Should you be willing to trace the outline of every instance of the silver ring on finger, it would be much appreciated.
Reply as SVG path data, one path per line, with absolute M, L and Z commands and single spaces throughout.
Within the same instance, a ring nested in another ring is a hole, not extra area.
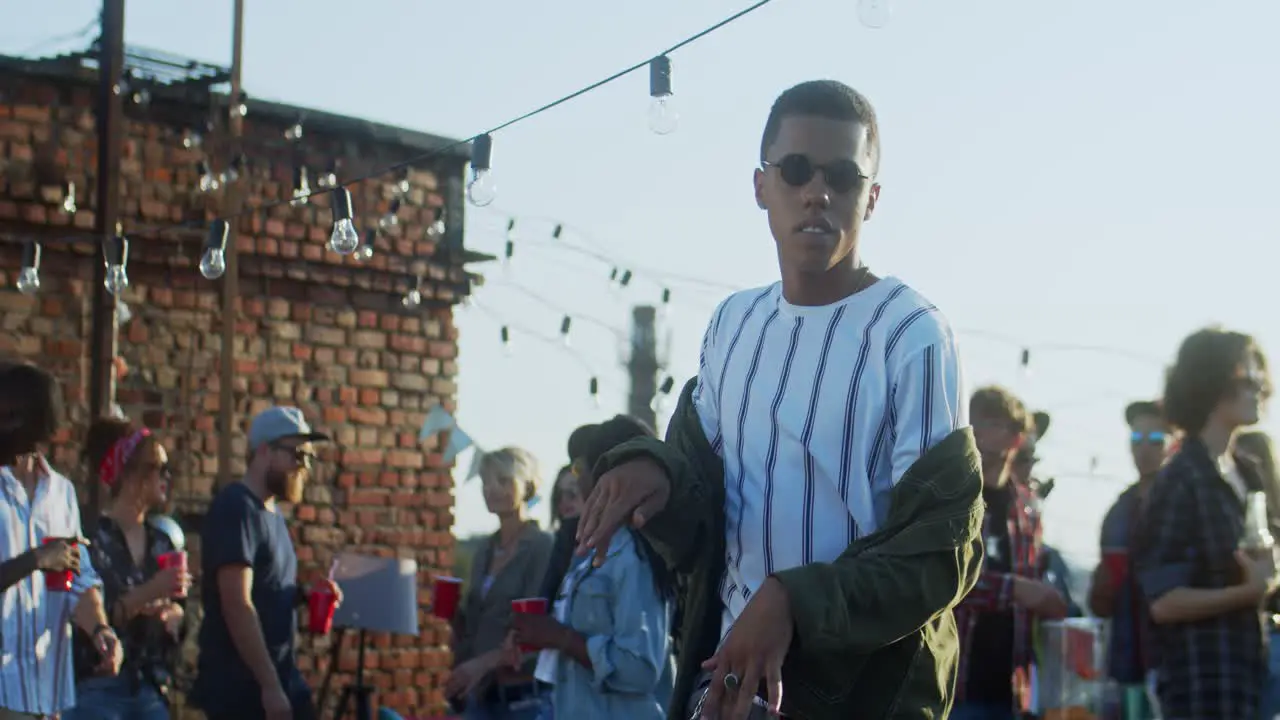
M 725 675 L 723 679 L 724 688 L 730 691 L 736 691 L 740 686 L 741 682 L 739 677 L 734 673 L 730 672 Z

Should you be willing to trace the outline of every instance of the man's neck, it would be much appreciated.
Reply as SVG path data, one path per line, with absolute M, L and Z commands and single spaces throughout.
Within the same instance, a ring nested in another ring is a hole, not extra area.
M 29 497 L 33 495 L 36 486 L 41 478 L 42 470 L 39 455 L 34 453 L 17 456 L 10 466 L 14 476 L 25 489 Z
M 865 266 L 855 265 L 851 259 L 835 266 L 822 273 L 816 274 L 782 273 L 782 294 L 787 303 L 798 306 L 823 306 L 838 302 L 861 291 L 878 280 Z
M 259 498 L 268 509 L 274 509 L 276 504 L 276 496 L 268 490 L 263 478 L 251 476 L 246 476 L 239 481 L 248 488 L 253 494 Z

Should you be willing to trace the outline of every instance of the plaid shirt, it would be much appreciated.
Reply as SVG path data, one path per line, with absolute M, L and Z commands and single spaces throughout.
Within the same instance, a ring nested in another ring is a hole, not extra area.
M 1010 482 L 1005 486 L 1012 495 L 1007 516 L 1002 518 L 987 514 L 984 518 L 983 537 L 993 536 L 991 522 L 1007 522 L 1012 573 L 984 571 L 973 589 L 955 609 L 954 614 L 960 634 L 960 650 L 955 700 L 957 705 L 964 702 L 971 660 L 969 654 L 980 615 L 986 612 L 1012 612 L 1014 620 L 1013 647 L 1014 675 L 1011 679 L 1016 709 L 1025 711 L 1030 709 L 1030 668 L 1033 661 L 1032 630 L 1033 619 L 1028 611 L 1013 604 L 1013 588 L 1014 576 L 1038 579 L 1040 575 L 1040 558 L 1042 531 L 1040 514 L 1032 491 L 1018 483 Z
M 1149 603 L 1180 587 L 1215 589 L 1230 587 L 1239 581 L 1239 569 L 1234 557 L 1244 529 L 1244 503 L 1219 472 L 1205 445 L 1197 439 L 1188 439 L 1155 479 L 1136 541 L 1139 579 Z M 1244 608 L 1199 621 L 1153 625 L 1153 633 L 1158 653 L 1158 696 L 1165 718 L 1256 718 L 1268 664 L 1262 614 L 1259 610 Z M 1251 490 L 1262 487 L 1252 465 L 1238 458 L 1237 464 Z

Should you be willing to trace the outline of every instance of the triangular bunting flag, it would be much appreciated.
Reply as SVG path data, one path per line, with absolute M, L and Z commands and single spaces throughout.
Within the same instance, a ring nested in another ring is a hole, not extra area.
M 473 451 L 471 457 L 471 461 L 466 475 L 464 478 L 464 483 L 471 480 L 472 478 L 479 477 L 480 473 L 481 462 L 485 453 L 479 446 L 473 445 Z
M 450 433 L 448 443 L 443 452 L 443 459 L 445 463 L 450 463 L 461 453 L 473 445 L 472 439 L 460 428 L 454 425 Z
M 456 426 L 456 422 L 453 416 L 439 404 L 432 407 L 425 418 L 419 434 L 419 441 L 421 442 L 442 431 Z

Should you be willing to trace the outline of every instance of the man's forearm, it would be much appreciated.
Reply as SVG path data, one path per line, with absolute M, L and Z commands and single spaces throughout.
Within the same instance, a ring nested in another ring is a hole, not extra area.
M 262 690 L 280 689 L 280 679 L 268 652 L 257 612 L 251 605 L 243 604 L 224 607 L 224 614 L 233 643 L 241 658 L 250 669 Z
M 101 593 L 97 587 L 92 587 L 81 594 L 74 611 L 74 620 L 77 626 L 91 637 L 99 628 L 110 625 L 103 603 Z
M 1150 605 L 1150 612 L 1153 622 L 1161 624 L 1196 622 L 1228 613 L 1259 606 L 1262 599 L 1250 588 L 1242 584 L 1233 587 L 1211 589 L 1183 587 L 1170 590 Z
M 32 574 L 38 569 L 35 551 L 28 551 L 0 564 L 0 592 L 7 590 Z

